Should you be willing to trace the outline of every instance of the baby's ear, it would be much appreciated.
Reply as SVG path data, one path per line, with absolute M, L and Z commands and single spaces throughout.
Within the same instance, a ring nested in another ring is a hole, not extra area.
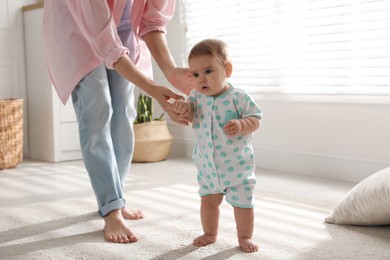
M 229 77 L 231 76 L 232 72 L 232 65 L 231 63 L 228 63 L 225 65 L 226 77 L 230 78 Z

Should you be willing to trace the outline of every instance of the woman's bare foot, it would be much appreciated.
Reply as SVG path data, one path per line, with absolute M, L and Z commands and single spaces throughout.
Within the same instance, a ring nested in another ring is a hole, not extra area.
M 217 236 L 209 234 L 204 234 L 194 239 L 193 244 L 193 245 L 198 247 L 202 247 L 215 242 L 217 238 Z
M 117 243 L 130 243 L 135 242 L 138 240 L 137 239 L 131 231 L 130 229 L 125 222 L 124 216 L 123 218 L 120 208 L 112 211 L 104 217 L 105 225 L 103 231 L 104 231 L 105 239 L 110 242 Z
M 247 238 L 240 238 L 239 240 L 239 244 L 242 250 L 247 253 L 256 252 L 259 250 L 259 245 L 252 240 L 253 239 Z
M 132 211 L 128 208 L 126 207 L 121 209 L 122 216 L 126 219 L 133 220 L 143 219 L 144 217 L 143 212 L 139 210 L 136 210 Z

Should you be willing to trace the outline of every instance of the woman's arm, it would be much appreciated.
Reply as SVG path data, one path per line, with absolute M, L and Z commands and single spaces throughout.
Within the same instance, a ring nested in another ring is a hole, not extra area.
M 117 33 L 117 29 L 112 12 L 110 10 L 106 1 L 86 0 L 81 1 L 77 0 L 67 0 L 66 3 L 69 10 L 85 38 L 89 41 L 93 50 L 104 62 L 107 68 L 112 69 L 114 64 L 123 54 L 128 53 L 128 49 L 122 45 L 119 35 Z
M 185 94 L 189 94 L 189 93 L 194 87 L 194 83 L 190 73 L 187 68 L 178 68 L 170 52 L 164 32 L 156 31 L 152 31 L 142 36 L 146 44 L 157 64 L 169 82 L 177 89 Z
M 114 69 L 121 75 L 134 84 L 140 88 L 155 99 L 159 103 L 163 110 L 167 112 L 170 118 L 176 123 L 184 125 L 188 125 L 188 122 L 182 119 L 179 114 L 175 113 L 172 104 L 167 101 L 170 99 L 183 99 L 183 97 L 177 94 L 168 88 L 164 86 L 159 85 L 146 76 L 140 72 L 132 61 L 127 55 L 123 55 L 114 65 Z

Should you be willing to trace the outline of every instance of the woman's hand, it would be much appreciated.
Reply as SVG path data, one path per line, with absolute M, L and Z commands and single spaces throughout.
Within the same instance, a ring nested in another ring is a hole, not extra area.
M 184 100 L 184 97 L 174 92 L 170 89 L 168 87 L 155 85 L 148 94 L 154 98 L 160 105 L 161 107 L 168 115 L 173 122 L 183 125 L 187 125 L 189 124 L 189 120 L 181 116 L 180 115 L 179 113 L 175 112 L 173 105 L 170 101 L 171 99 L 176 100 Z

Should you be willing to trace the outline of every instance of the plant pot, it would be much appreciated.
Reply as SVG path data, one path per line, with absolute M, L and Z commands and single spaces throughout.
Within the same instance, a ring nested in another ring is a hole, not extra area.
M 4 99 L 0 101 L 0 170 L 3 169 L 13 168 L 23 161 L 23 105 L 24 99 Z
M 164 160 L 167 158 L 171 150 L 173 139 L 170 133 L 165 120 L 159 121 L 154 121 L 137 124 L 134 124 L 134 128 L 135 144 L 133 157 L 132 162 L 156 162 Z

